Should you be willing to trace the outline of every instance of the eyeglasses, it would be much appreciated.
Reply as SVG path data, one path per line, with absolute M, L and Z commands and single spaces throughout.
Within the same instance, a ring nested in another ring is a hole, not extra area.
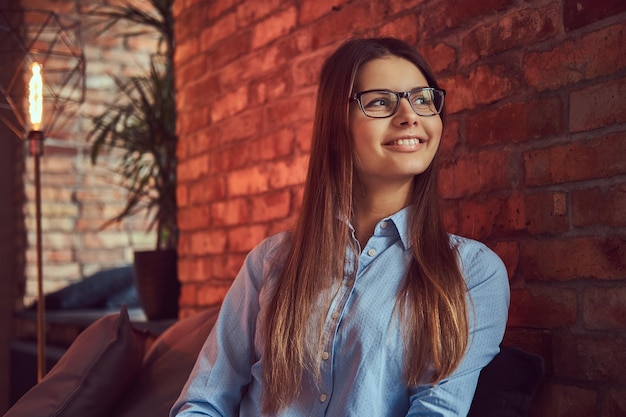
M 445 90 L 426 87 L 428 88 L 418 88 L 405 92 L 396 92 L 388 90 L 369 90 L 353 94 L 350 99 L 358 101 L 360 108 L 365 115 L 372 118 L 385 118 L 393 116 L 398 110 L 400 101 L 403 97 L 407 99 L 415 113 L 421 116 L 433 116 L 438 114 L 442 111 L 444 104 Z

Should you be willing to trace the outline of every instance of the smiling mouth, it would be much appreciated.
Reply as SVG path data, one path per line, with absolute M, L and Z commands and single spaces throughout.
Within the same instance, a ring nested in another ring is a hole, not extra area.
M 387 146 L 415 146 L 419 144 L 425 143 L 425 141 L 421 139 L 415 138 L 406 138 L 402 139 L 398 139 L 384 144 Z

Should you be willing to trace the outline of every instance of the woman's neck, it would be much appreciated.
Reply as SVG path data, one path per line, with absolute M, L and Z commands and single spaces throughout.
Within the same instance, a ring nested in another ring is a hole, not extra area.
M 353 191 L 354 197 L 354 209 L 355 213 L 354 226 L 356 232 L 356 236 L 362 248 L 372 235 L 376 225 L 380 220 L 397 212 L 409 204 L 409 194 L 412 187 L 412 182 L 397 186 L 371 187 L 367 188 L 357 185 Z

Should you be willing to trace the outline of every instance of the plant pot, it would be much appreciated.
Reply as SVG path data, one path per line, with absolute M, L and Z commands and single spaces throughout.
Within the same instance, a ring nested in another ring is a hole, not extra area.
M 177 319 L 178 314 L 178 301 L 180 289 L 177 273 L 177 252 L 173 250 L 156 250 L 152 251 L 135 251 L 134 256 L 134 276 L 138 297 L 146 317 L 150 320 Z

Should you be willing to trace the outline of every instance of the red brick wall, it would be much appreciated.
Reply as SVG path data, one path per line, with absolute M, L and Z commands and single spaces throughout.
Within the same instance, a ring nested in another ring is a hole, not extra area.
M 261 1 L 218 0 L 211 2 L 175 1 L 177 48 L 176 57 L 180 142 L 178 153 L 180 160 L 178 195 L 181 236 L 179 247 L 182 316 L 221 301 L 247 252 L 265 236 L 288 227 L 298 210 L 309 145 L 317 76 L 322 61 L 342 40 L 352 35 L 395 35 L 411 42 L 426 56 L 449 94 L 441 184 L 445 219 L 450 231 L 487 242 L 506 261 L 512 286 L 511 314 L 505 342 L 543 355 L 548 373 L 534 406 L 534 416 L 619 416 L 626 415 L 626 105 L 626 3 L 610 0 L 458 1 L 454 0 L 386 1 L 345 0 Z

